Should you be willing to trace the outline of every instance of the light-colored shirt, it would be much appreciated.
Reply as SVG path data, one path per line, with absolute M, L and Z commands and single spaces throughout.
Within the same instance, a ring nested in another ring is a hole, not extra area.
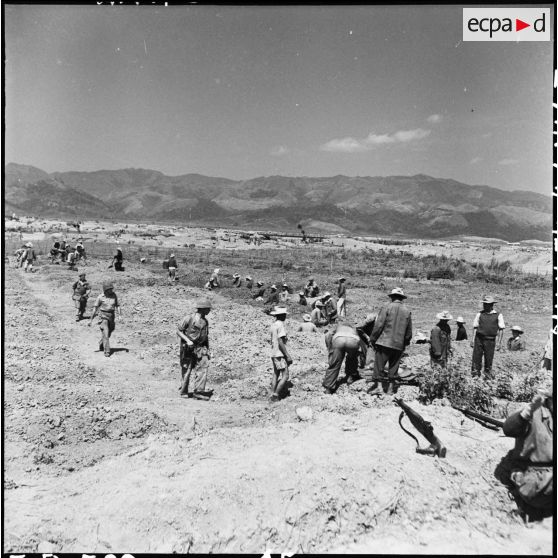
M 101 293 L 97 298 L 95 302 L 94 307 L 96 310 L 98 307 L 100 317 L 110 318 L 113 319 L 115 314 L 115 309 L 119 306 L 117 296 L 114 292 L 109 297 L 105 293 Z
M 500 314 L 502 313 L 498 314 L 498 325 L 499 329 L 505 329 L 505 323 L 502 314 Z M 475 317 L 473 323 L 473 328 L 478 328 L 479 326 L 479 321 L 481 313 L 479 311 Z M 494 309 L 489 312 L 486 313 L 488 314 L 495 314 L 498 312 Z
M 271 343 L 272 347 L 271 351 L 271 357 L 281 357 L 285 356 L 279 347 L 279 339 L 283 337 L 283 342 L 287 343 L 285 325 L 283 321 L 277 320 L 270 326 L 271 338 Z

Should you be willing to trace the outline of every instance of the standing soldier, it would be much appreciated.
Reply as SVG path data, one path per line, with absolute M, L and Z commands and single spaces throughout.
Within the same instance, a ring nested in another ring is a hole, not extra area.
M 553 328 L 550 328 L 547 339 L 544 349 L 542 359 L 540 364 L 541 368 L 547 371 L 552 371 L 553 349 L 553 338 L 554 332 Z
M 168 283 L 173 285 L 176 280 L 177 261 L 174 253 L 171 253 L 169 257 L 168 264 Z
M 338 298 L 337 303 L 337 313 L 340 318 L 344 318 L 346 315 L 346 286 L 344 277 L 340 277 L 338 280 L 337 297 Z
M 519 326 L 515 325 L 511 329 L 512 333 L 512 337 L 507 340 L 507 347 L 509 351 L 520 351 L 526 349 L 526 344 L 522 334 L 524 333 L 523 329 Z
M 345 323 L 335 325 L 336 326 L 325 334 L 325 341 L 328 352 L 329 367 L 325 375 L 322 385 L 326 394 L 333 394 L 336 390 L 338 386 L 337 381 L 340 369 L 345 359 L 345 373 L 348 385 L 360 378 L 358 372 L 358 356 L 360 348 L 360 339 L 355 328 Z
M 404 350 L 409 344 L 412 338 L 412 323 L 411 312 L 403 302 L 406 297 L 400 287 L 393 289 L 389 295 L 392 301 L 380 309 L 369 341 L 375 348 L 374 382 L 368 392 L 372 395 L 379 395 L 383 392 L 379 385 L 379 381 L 383 372 L 385 365 L 389 363 L 387 394 L 392 396 L 395 391 L 395 379 L 397 375 L 401 358 Z
M 449 355 L 451 354 L 451 330 L 448 321 L 454 318 L 446 310 L 436 315 L 438 322 L 431 330 L 430 343 L 430 348 L 431 366 L 434 367 L 436 365 L 446 368 Z
M 76 321 L 79 322 L 83 317 L 87 305 L 87 301 L 91 291 L 91 287 L 86 278 L 86 273 L 83 272 L 79 274 L 79 279 L 72 285 L 73 291 L 73 298 L 77 311 Z
M 122 250 L 121 248 L 117 248 L 116 253 L 113 258 L 111 265 L 110 264 L 109 268 L 113 266 L 115 271 L 124 271 L 123 264 L 123 255 Z
M 458 341 L 467 340 L 468 338 L 467 332 L 465 326 L 464 328 L 465 321 L 462 316 L 458 316 L 456 320 L 457 326 L 456 341 Z
M 276 317 L 276 319 L 270 328 L 271 336 L 271 356 L 273 367 L 273 376 L 271 386 L 271 392 L 270 401 L 278 401 L 284 394 L 287 388 L 287 384 L 289 377 L 289 372 L 288 368 L 292 363 L 292 359 L 286 347 L 287 337 L 284 323 L 287 315 L 287 309 L 285 308 L 276 306 L 269 314 Z
M 177 334 L 181 340 L 180 347 L 180 359 L 182 383 L 179 389 L 180 395 L 206 401 L 211 397 L 213 391 L 206 391 L 207 375 L 210 355 L 209 351 L 208 332 L 209 327 L 207 317 L 212 307 L 211 302 L 207 299 L 200 299 L 196 305 L 197 311 L 186 316 L 178 327 Z M 190 376 L 193 371 L 195 376 L 193 380 L 194 389 L 191 394 L 189 390 Z
M 90 326 L 98 312 L 100 320 L 99 323 L 102 334 L 102 337 L 99 343 L 99 351 L 104 350 L 105 357 L 111 357 L 111 351 L 109 339 L 115 328 L 115 315 L 117 310 L 120 318 L 122 317 L 120 307 L 117 296 L 114 292 L 114 284 L 110 281 L 104 281 L 102 287 L 104 292 L 98 296 L 95 302 L 93 311 L 88 326 Z
M 505 323 L 502 314 L 496 312 L 493 308 L 495 301 L 493 297 L 489 296 L 484 296 L 482 300 L 483 310 L 476 315 L 473 324 L 473 339 L 470 344 L 473 348 L 472 363 L 472 376 L 480 376 L 483 356 L 484 356 L 484 374 L 487 379 L 492 377 L 491 371 L 496 343 L 498 343 L 498 350 L 501 349 L 502 340 Z

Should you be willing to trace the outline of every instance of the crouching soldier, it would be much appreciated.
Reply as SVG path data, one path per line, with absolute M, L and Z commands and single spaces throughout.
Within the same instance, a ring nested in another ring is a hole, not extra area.
M 526 344 L 523 336 L 524 330 L 519 326 L 516 325 L 511 328 L 512 336 L 507 341 L 507 347 L 509 351 L 521 351 L 526 349 Z
M 177 334 L 181 340 L 180 345 L 180 359 L 182 383 L 179 389 L 181 396 L 191 397 L 201 400 L 208 401 L 213 392 L 206 390 L 207 375 L 209 364 L 208 322 L 207 317 L 211 309 L 211 303 L 207 298 L 197 301 L 197 312 L 186 316 L 178 327 Z M 193 393 L 188 392 L 191 373 L 194 372 Z
M 451 344 L 451 329 L 448 323 L 453 318 L 449 312 L 445 310 L 436 315 L 438 322 L 431 330 L 430 343 L 430 351 L 431 365 L 432 367 L 439 366 L 446 369 L 448 360 L 452 353 Z
M 77 311 L 76 321 L 78 322 L 84 317 L 84 313 L 87 305 L 87 301 L 91 291 L 91 287 L 86 278 L 86 273 L 80 273 L 78 281 L 75 282 L 72 287 L 73 289 L 73 298 Z
M 511 455 L 509 481 L 513 489 L 514 495 L 528 516 L 545 516 L 552 512 L 554 502 L 553 481 L 553 420 L 554 416 L 552 386 L 547 390 L 541 390 L 525 408 L 509 416 L 504 423 L 503 430 L 505 435 L 516 439 L 515 447 Z M 501 480 L 508 481 L 507 476 Z

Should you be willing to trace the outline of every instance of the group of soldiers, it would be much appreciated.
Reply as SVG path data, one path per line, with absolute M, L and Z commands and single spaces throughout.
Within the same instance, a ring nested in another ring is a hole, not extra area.
M 77 265 L 80 260 L 87 261 L 87 257 L 82 238 L 78 238 L 74 247 L 72 247 L 70 243 L 65 240 L 55 241 L 49 252 L 49 256 L 50 262 L 58 264 L 63 263 L 67 264 L 68 269 L 75 271 Z
M 373 371 L 368 390 L 369 395 L 396 394 L 400 360 L 413 337 L 411 312 L 405 301 L 407 297 L 401 288 L 395 287 L 388 295 L 390 301 L 374 312 L 369 313 L 362 322 L 355 326 L 346 319 L 346 280 L 341 276 L 337 282 L 337 302 L 328 290 L 322 293 L 312 276 L 299 293 L 298 303 L 312 306 L 311 314 L 304 314 L 295 331 L 314 333 L 323 327 L 328 356 L 328 365 L 322 383 L 325 394 L 334 394 L 342 383 L 350 384 L 361 379 L 360 373 L 373 353 Z M 517 439 L 514 456 L 507 480 L 524 503 L 534 509 L 547 509 L 553 500 L 552 449 L 553 411 L 551 389 L 542 391 L 522 410 L 508 417 L 503 427 L 504 433 Z M 210 357 L 208 316 L 213 306 L 208 297 L 196 301 L 196 310 L 182 319 L 177 329 L 180 345 L 179 359 L 181 371 L 180 396 L 205 401 L 211 398 L 213 391 L 206 388 Z M 266 288 L 261 281 L 254 283 L 250 276 L 245 276 L 245 285 L 252 293 L 253 298 L 274 306 L 263 309 L 274 319 L 270 325 L 271 363 L 271 378 L 270 401 L 279 401 L 288 394 L 289 368 L 294 361 L 289 351 L 286 319 L 289 313 L 286 306 L 294 290 L 284 282 L 280 293 L 275 285 L 271 285 L 269 297 L 264 298 Z M 474 316 L 471 345 L 473 349 L 471 370 L 473 376 L 481 376 L 490 380 L 495 350 L 501 350 L 505 323 L 502 314 L 494 309 L 495 299 L 486 295 L 482 300 L 483 309 Z M 98 317 L 101 336 L 98 345 L 107 357 L 111 356 L 110 338 L 115 329 L 116 315 L 123 316 L 112 280 L 105 280 L 102 285 L 102 293 L 96 298 L 88 326 Z M 447 367 L 452 351 L 451 314 L 446 309 L 436 315 L 436 321 L 427 340 L 432 366 Z M 82 271 L 72 286 L 73 298 L 77 310 L 76 321 L 82 321 L 92 289 Z M 515 325 L 507 344 L 508 350 L 524 350 L 523 329 Z M 27 243 L 18 255 L 18 260 L 27 272 L 36 258 L 31 243 Z M 553 351 L 551 330 L 545 350 L 543 366 L 550 371 Z M 464 318 L 458 316 L 455 341 L 468 340 Z M 220 269 L 216 267 L 205 287 L 210 291 L 221 286 Z M 110 267 L 122 271 L 122 250 L 118 248 Z M 177 271 L 176 260 L 172 254 L 169 260 L 169 274 Z M 242 287 L 241 275 L 234 273 L 233 286 Z M 346 375 L 340 381 L 339 376 L 344 361 Z

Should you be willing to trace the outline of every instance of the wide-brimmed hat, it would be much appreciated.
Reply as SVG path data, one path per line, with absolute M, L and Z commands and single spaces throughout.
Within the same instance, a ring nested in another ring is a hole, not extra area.
M 287 309 L 285 307 L 275 306 L 273 310 L 270 313 L 270 315 L 275 315 L 273 316 L 280 315 L 287 315 L 288 313 Z
M 436 315 L 436 318 L 439 320 L 452 320 L 453 318 L 450 313 L 446 310 L 444 310 Z
M 395 287 L 397 288 L 392 289 L 388 296 L 398 296 L 402 298 L 407 298 L 403 291 L 400 287 Z
M 324 306 L 324 303 L 322 301 L 318 300 L 315 302 L 315 306 L 319 306 L 320 307 Z
M 282 288 L 288 288 L 288 284 L 284 283 L 282 286 Z
M 376 312 L 372 312 L 372 313 L 366 315 L 365 320 L 365 322 L 369 322 L 374 321 L 377 319 L 377 314 Z
M 485 295 L 481 301 L 484 304 L 493 304 L 496 302 L 494 298 L 491 296 L 489 296 Z
M 270 286 L 270 289 L 273 290 L 277 290 L 276 284 L 275 286 L 274 284 Z
M 259 280 L 256 284 L 259 286 L 263 286 L 264 283 L 260 281 Z
M 525 332 L 524 331 L 520 326 L 516 325 L 514 325 L 511 329 L 511 331 L 517 331 L 521 333 Z
M 464 323 L 462 324 L 466 323 L 463 317 L 462 316 L 458 316 L 456 320 L 456 323 Z
M 307 313 L 302 316 L 303 321 L 307 322 L 311 321 L 311 316 Z
M 304 294 L 304 291 L 300 291 L 298 294 L 302 296 L 304 296 L 305 292 Z
M 108 291 L 106 290 L 114 289 L 114 285 L 113 285 L 112 281 L 104 281 L 102 284 L 103 291 Z
M 244 278 L 246 278 L 246 280 L 252 280 L 252 277 L 248 275 Z
M 210 300 L 208 299 L 199 299 L 196 303 L 196 308 L 199 309 L 210 309 L 212 308 L 212 304 Z
M 34 246 L 33 245 L 31 242 L 28 242 L 26 245 L 26 247 L 30 248 Z
M 220 269 L 221 268 L 215 268 L 214 271 L 214 273 L 219 273 Z
M 176 254 L 172 253 L 171 252 L 170 257 L 175 257 L 175 255 Z
M 331 297 L 331 293 L 328 291 L 326 291 L 322 296 L 321 298 L 323 299 L 327 299 L 325 298 Z
M 240 274 L 236 273 L 232 275 L 234 276 L 233 277 L 237 278 L 240 277 Z
M 346 277 L 339 277 L 338 280 L 339 282 L 347 280 L 344 278 Z

